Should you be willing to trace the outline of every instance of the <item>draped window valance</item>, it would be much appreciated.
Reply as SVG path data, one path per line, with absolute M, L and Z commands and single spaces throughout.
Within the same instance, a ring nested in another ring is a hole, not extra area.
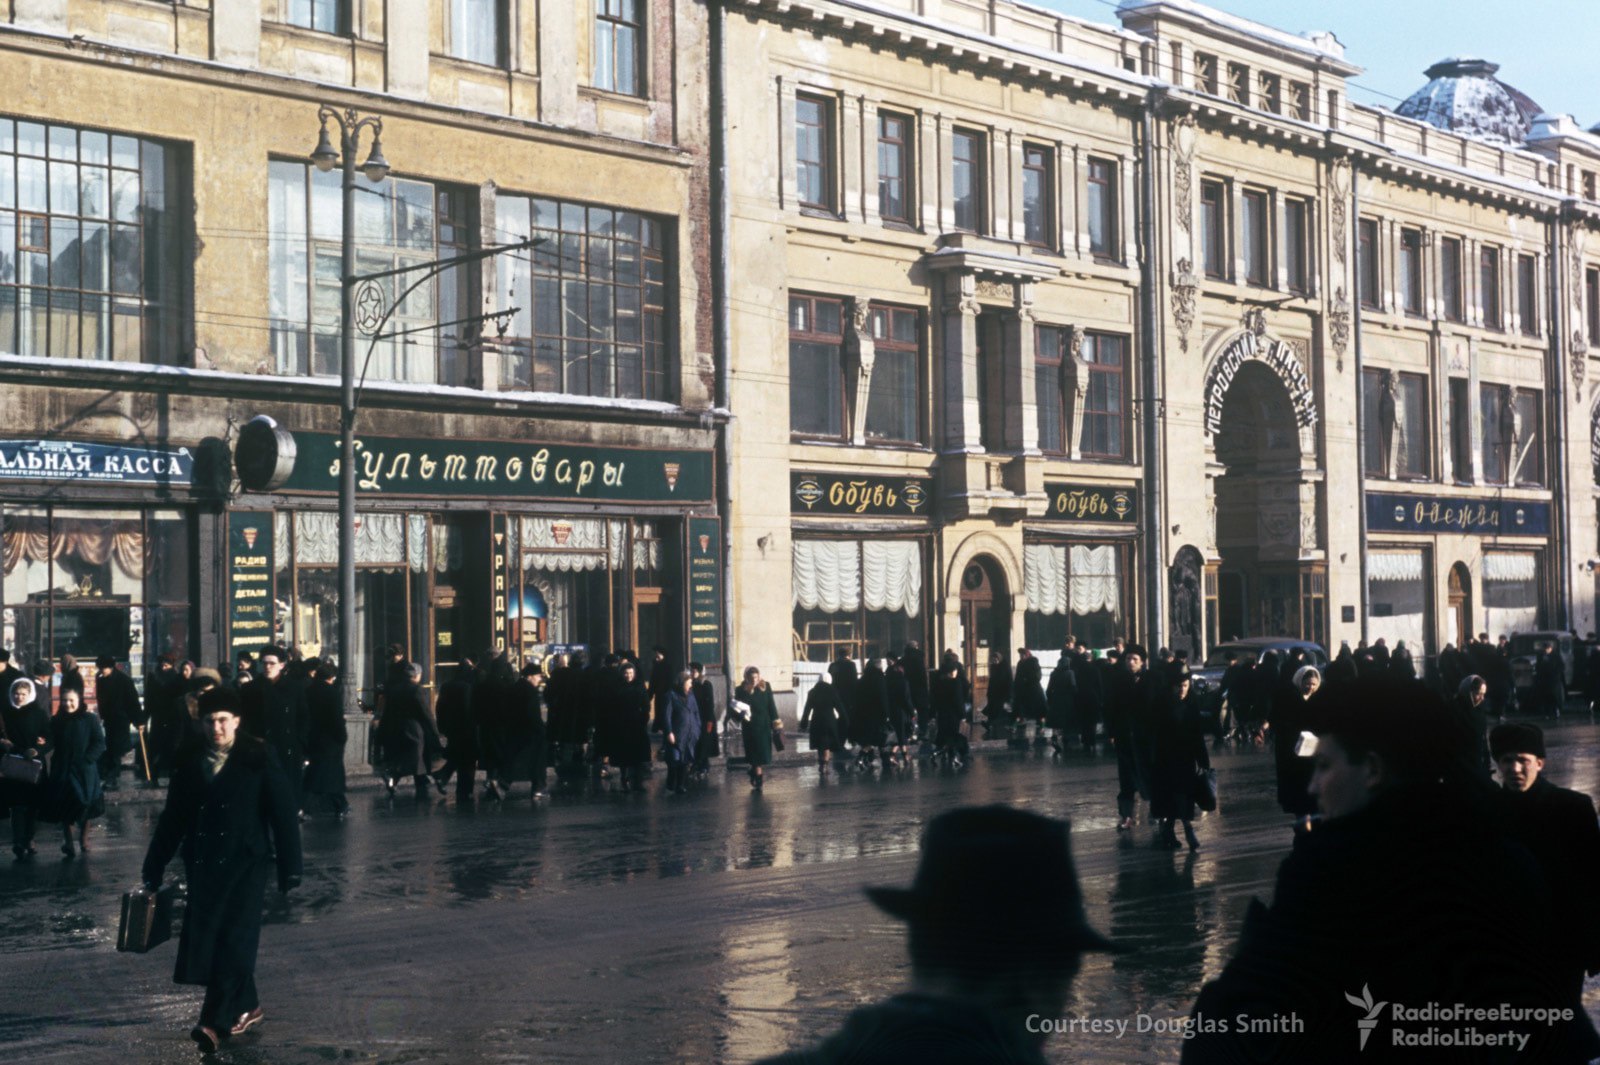
M 21 561 L 38 562 L 76 560 L 90 566 L 99 567 L 111 560 L 126 577 L 138 579 L 145 575 L 147 562 L 142 524 L 138 519 L 103 520 L 59 518 L 55 521 L 53 536 L 47 519 L 42 516 L 9 516 L 5 519 L 3 535 L 3 566 L 5 574 L 10 575 Z
M 1103 611 L 1115 615 L 1119 614 L 1121 584 L 1120 557 L 1117 545 L 1024 544 L 1024 589 L 1030 613 L 1088 615 Z
M 1406 581 L 1421 581 L 1423 577 L 1423 557 L 1421 552 L 1373 552 L 1368 557 L 1368 576 L 1370 580 L 1391 582 Z
M 408 566 L 415 572 L 422 572 L 427 562 L 427 518 L 420 514 L 367 513 L 358 515 L 355 542 L 356 564 L 393 568 Z M 337 513 L 307 511 L 298 511 L 293 514 L 296 563 L 303 566 L 334 566 L 338 565 L 339 525 Z M 279 540 L 278 546 L 281 553 L 287 555 L 287 546 Z M 280 523 L 274 530 L 279 534 L 286 526 Z
M 796 539 L 793 544 L 793 604 L 803 609 L 834 613 L 849 613 L 864 607 L 871 611 L 901 612 L 914 619 L 920 614 L 922 591 L 922 553 L 920 541 L 872 540 L 868 541 Z
M 1483 556 L 1483 578 L 1488 581 L 1531 582 L 1536 579 L 1536 557 L 1531 553 L 1486 552 Z

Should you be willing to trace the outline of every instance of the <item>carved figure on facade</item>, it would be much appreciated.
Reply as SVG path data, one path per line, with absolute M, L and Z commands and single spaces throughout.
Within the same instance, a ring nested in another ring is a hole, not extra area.
M 1258 337 L 1265 336 L 1267 329 L 1265 309 L 1260 307 L 1247 307 L 1241 317 L 1241 327 Z
M 1380 394 L 1378 404 L 1379 435 L 1378 440 L 1380 467 L 1386 476 L 1395 477 L 1394 460 L 1398 451 L 1397 444 L 1404 431 L 1404 410 L 1399 396 L 1400 382 L 1399 375 L 1393 370 L 1383 369 L 1380 376 Z
M 1342 268 L 1346 261 L 1347 233 L 1346 202 L 1350 192 L 1350 165 L 1347 159 L 1335 159 L 1330 172 L 1331 188 L 1331 208 L 1330 212 L 1333 228 L 1332 250 L 1336 260 Z
M 1516 386 L 1512 386 L 1509 391 L 1506 407 L 1501 411 L 1502 429 L 1502 439 L 1509 444 L 1509 456 L 1507 474 L 1508 483 L 1516 483 L 1519 479 L 1519 473 L 1524 457 L 1524 435 L 1527 431 L 1519 402 L 1521 390 Z
M 1197 308 L 1198 280 L 1193 273 L 1191 259 L 1181 257 L 1177 263 L 1172 286 L 1172 312 L 1178 332 L 1180 349 L 1186 353 L 1189 349 L 1189 334 L 1194 324 Z
M 1585 378 L 1588 354 L 1586 343 L 1582 329 L 1574 330 L 1570 355 L 1571 373 L 1575 389 L 1581 389 Z
M 1344 288 L 1342 286 L 1336 289 L 1332 306 L 1329 313 L 1329 336 L 1336 353 L 1336 367 L 1341 373 L 1344 367 L 1343 357 L 1349 343 L 1351 326 L 1351 308 Z
M 1067 328 L 1066 341 L 1071 373 L 1068 401 L 1069 409 L 1067 413 L 1071 427 L 1071 458 L 1080 459 L 1085 406 L 1090 373 L 1088 361 L 1083 357 L 1087 334 L 1082 327 L 1072 325 Z
M 980 279 L 975 282 L 974 295 L 981 300 L 1002 300 L 1008 303 L 1012 302 L 1014 298 L 1014 286 L 1012 282 L 992 279 Z
M 1302 554 L 1317 550 L 1320 546 L 1317 517 L 1314 508 L 1302 509 L 1300 521 L 1300 547 Z
M 871 386 L 871 380 L 875 359 L 875 345 L 870 326 L 871 318 L 871 298 L 861 294 L 849 300 L 850 330 L 846 345 L 846 372 L 853 385 L 853 399 L 851 424 L 852 438 L 858 445 L 865 442 L 865 423 Z
M 1172 133 L 1175 156 L 1173 173 L 1176 221 L 1185 234 L 1191 234 L 1193 207 L 1192 202 L 1194 153 L 1196 133 L 1196 124 L 1192 115 L 1185 114 L 1174 120 Z
M 1189 662 L 1198 663 L 1201 653 L 1201 634 L 1203 630 L 1203 603 L 1202 586 L 1203 562 L 1199 552 L 1190 545 L 1179 550 L 1169 573 L 1170 648 L 1177 654 L 1186 654 Z

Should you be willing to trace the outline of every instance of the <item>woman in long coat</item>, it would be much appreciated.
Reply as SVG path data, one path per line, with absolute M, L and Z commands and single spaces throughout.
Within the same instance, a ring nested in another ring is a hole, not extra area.
M 982 712 L 985 718 L 986 735 L 1000 721 L 1005 719 L 1010 711 L 1008 706 L 1013 696 L 1013 673 L 1004 651 L 997 649 L 991 652 L 988 679 L 986 704 Z
M 687 779 L 690 768 L 694 764 L 701 731 L 701 715 L 693 690 L 693 680 L 689 671 L 679 671 L 666 695 L 666 741 L 664 747 L 668 768 L 666 787 L 669 793 L 683 794 L 687 792 Z
M 84 707 L 81 694 L 76 688 L 67 688 L 62 695 L 60 709 L 51 723 L 52 756 L 46 799 L 46 819 L 60 822 L 63 830 L 62 852 L 69 858 L 75 856 L 73 829 L 77 828 L 77 845 L 87 852 L 88 822 L 104 813 L 104 800 L 99 765 L 106 750 L 106 734 L 99 717 Z
M 773 733 L 782 726 L 770 688 L 762 679 L 758 667 L 748 666 L 744 672 L 744 679 L 733 696 L 750 707 L 750 716 L 742 728 L 744 747 L 749 762 L 751 786 L 759 792 L 764 782 L 764 767 L 772 763 Z
M 1301 821 L 1315 810 L 1315 801 L 1307 794 L 1313 768 L 1312 759 L 1295 754 L 1296 744 L 1306 724 L 1305 704 L 1320 687 L 1322 680 L 1320 669 L 1306 663 L 1298 668 L 1289 687 L 1281 689 L 1274 703 L 1271 724 L 1279 806 Z
M 304 771 L 303 788 L 305 796 L 326 798 L 338 818 L 343 819 L 348 811 L 344 757 L 348 736 L 343 708 L 338 666 L 323 662 L 309 683 L 306 695 L 308 711 L 306 754 L 308 763 Z
M 1169 666 L 1164 696 L 1155 696 L 1149 715 L 1149 766 L 1150 816 L 1161 824 L 1157 845 L 1178 849 L 1174 821 L 1181 821 L 1189 849 L 1198 849 L 1198 840 L 1191 825 L 1195 815 L 1194 789 L 1198 775 L 1210 766 L 1202 714 L 1191 694 L 1191 677 L 1186 665 Z
M 12 683 L 6 694 L 6 703 L 0 710 L 0 752 L 43 761 L 51 750 L 51 719 L 47 708 L 38 697 L 34 681 L 20 677 Z M 18 860 L 36 854 L 33 844 L 40 798 L 40 786 L 6 781 L 0 783 L 0 814 L 9 807 L 14 855 Z
M 1013 710 L 1015 718 L 1022 724 L 1024 737 L 1028 721 L 1041 728 L 1047 713 L 1047 704 L 1042 682 L 1042 665 L 1025 647 L 1019 651 L 1019 659 L 1015 672 L 1013 692 Z
M 203 1053 L 210 1053 L 231 1036 L 242 1034 L 263 1019 L 254 977 L 267 875 L 275 857 L 279 891 L 286 893 L 301 882 L 301 844 L 295 797 L 282 766 L 263 740 L 238 733 L 239 698 L 233 689 L 217 688 L 201 697 L 200 713 L 208 735 L 205 746 L 188 748 L 174 771 L 166 801 L 144 861 L 141 878 L 149 889 L 159 885 L 170 860 L 182 851 L 188 888 L 174 981 L 207 987 L 197 1026 L 190 1033 Z
M 383 777 L 390 797 L 394 796 L 397 781 L 407 777 L 414 778 L 417 800 L 426 800 L 432 771 L 442 752 L 442 747 L 431 715 L 424 705 L 418 684 L 422 670 L 414 663 L 404 663 L 403 682 L 386 684 L 383 714 L 378 723 L 378 737 L 384 753 Z
M 511 786 L 522 779 L 531 783 L 531 798 L 545 798 L 546 766 L 546 727 L 543 717 L 541 687 L 544 680 L 540 662 L 528 662 L 523 667 L 519 680 L 513 685 L 505 703 L 505 716 L 500 738 L 501 747 L 496 756 L 497 771 L 491 779 L 491 792 L 496 798 L 508 793 Z
M 849 715 L 849 738 L 858 748 L 857 767 L 865 769 L 871 768 L 875 756 L 885 745 L 887 740 L 888 696 L 885 674 L 879 659 L 869 659 L 863 669 L 856 687 Z
M 1064 755 L 1066 748 L 1066 736 L 1074 721 L 1074 707 L 1076 696 L 1076 680 L 1072 667 L 1072 655 L 1064 650 L 1051 674 L 1046 693 L 1046 726 L 1052 731 L 1051 746 L 1055 755 Z
M 840 743 L 839 726 L 842 717 L 831 676 L 824 671 L 808 692 L 798 727 L 808 733 L 810 747 L 817 755 L 819 774 L 827 774 L 831 752 Z
M 616 732 L 613 738 L 613 763 L 621 768 L 622 790 L 643 791 L 651 757 L 650 729 L 653 701 L 647 686 L 638 676 L 637 668 L 631 661 L 623 661 L 621 681 L 614 693 L 615 705 L 611 716 Z
M 908 675 L 902 661 L 892 659 L 885 675 L 888 711 L 888 726 L 893 735 L 893 745 L 890 758 L 885 759 L 885 766 L 891 761 L 903 767 L 908 764 L 908 749 L 913 739 L 916 713 L 914 699 Z

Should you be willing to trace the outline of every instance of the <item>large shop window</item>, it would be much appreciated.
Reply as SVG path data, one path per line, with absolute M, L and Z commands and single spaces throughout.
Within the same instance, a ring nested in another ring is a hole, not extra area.
M 1025 636 L 1029 647 L 1047 650 L 1059 649 L 1069 633 L 1089 647 L 1109 647 L 1118 636 L 1127 636 L 1124 545 L 1108 543 L 1028 543 L 1024 545 L 1024 590 L 1029 604 L 1025 617 Z
M 1368 557 L 1368 639 L 1383 637 L 1391 649 L 1402 639 L 1415 654 L 1427 646 L 1430 594 L 1425 553 L 1421 549 L 1406 551 L 1374 551 Z
M 922 608 L 924 560 L 921 540 L 833 540 L 796 538 L 793 543 L 793 633 L 796 660 L 827 663 L 842 653 L 854 658 L 894 655 L 911 639 L 923 640 L 926 616 Z
M 509 620 L 511 645 L 526 654 L 553 643 L 645 650 L 665 638 L 652 612 L 659 609 L 659 595 L 641 595 L 639 591 L 662 588 L 664 561 L 661 538 L 655 523 L 614 519 L 525 516 L 510 521 L 512 555 L 520 560 Z
M 198 652 L 192 644 L 192 537 L 190 516 L 178 510 L 43 507 L 8 509 L 3 514 L 3 627 L 0 642 L 16 654 L 13 664 L 24 668 L 39 659 L 71 654 L 88 664 L 103 653 L 125 661 L 140 684 L 155 657 L 166 652 L 182 658 Z
M 183 264 L 187 263 L 188 159 L 184 149 L 126 135 L 0 118 L 0 351 L 28 356 L 155 363 L 174 363 L 180 354 L 188 285 Z
M 669 400 L 668 277 L 665 247 L 666 221 L 631 211 L 519 196 L 499 196 L 496 201 L 496 226 L 503 240 L 512 241 L 527 235 L 544 241 L 530 252 L 502 263 L 502 271 L 510 270 L 510 302 L 520 309 L 512 324 L 501 382 L 505 389 L 636 399 Z
M 269 250 L 271 341 L 279 374 L 332 376 L 340 371 L 341 172 L 324 173 L 306 164 L 277 160 L 269 165 Z M 405 294 L 368 354 L 369 342 L 358 336 L 356 376 L 371 380 L 464 385 L 470 378 L 468 339 L 460 320 L 477 312 L 472 268 L 458 266 L 405 291 L 425 275 L 423 270 L 379 280 L 381 312 Z M 462 254 L 473 244 L 472 197 L 465 191 L 392 176 L 376 186 L 362 181 L 356 201 L 356 273 L 363 274 L 416 266 Z
M 1539 581 L 1539 556 L 1533 552 L 1485 552 L 1483 556 L 1483 576 L 1486 623 L 1491 638 L 1539 629 L 1540 586 Z

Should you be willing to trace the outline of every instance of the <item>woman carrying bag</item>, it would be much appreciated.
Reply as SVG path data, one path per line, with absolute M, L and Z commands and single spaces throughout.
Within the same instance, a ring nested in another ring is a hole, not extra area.
M 48 709 L 37 697 L 37 689 L 32 680 L 24 678 L 12 682 L 5 706 L 0 708 L 0 754 L 15 756 L 41 764 L 51 749 L 51 721 Z M 0 779 L 0 812 L 10 809 L 14 857 L 19 860 L 36 854 L 33 844 L 43 781 L 40 765 L 33 770 L 41 775 L 33 784 L 17 779 Z
M 749 665 L 744 672 L 743 681 L 735 693 L 735 698 L 749 707 L 749 716 L 744 721 L 742 728 L 745 751 L 749 761 L 751 786 L 758 792 L 762 789 L 764 781 L 763 768 L 772 763 L 772 754 L 781 724 L 770 688 L 762 679 L 758 667 Z

